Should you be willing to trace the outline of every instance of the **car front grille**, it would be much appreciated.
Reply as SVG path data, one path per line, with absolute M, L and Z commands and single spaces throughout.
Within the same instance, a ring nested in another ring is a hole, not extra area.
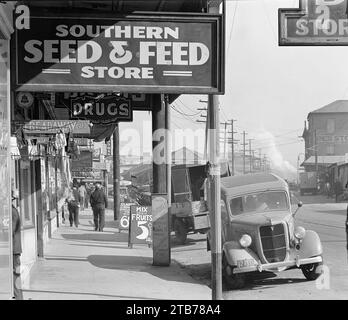
M 278 224 L 271 226 L 264 226 L 260 227 L 260 232 L 262 247 L 263 252 L 264 256 L 269 263 L 278 262 L 284 261 L 286 257 L 286 238 L 284 226 L 283 224 Z

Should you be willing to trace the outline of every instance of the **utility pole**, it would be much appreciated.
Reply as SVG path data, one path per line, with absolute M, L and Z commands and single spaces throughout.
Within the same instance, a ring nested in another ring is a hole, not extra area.
M 317 131 L 315 128 L 314 133 L 314 143 L 315 159 L 315 163 L 316 177 L 317 182 L 319 177 L 318 162 L 318 154 L 317 137 Z
M 259 148 L 259 157 L 260 161 L 259 159 L 260 167 L 259 171 L 262 171 L 262 150 L 263 149 Z
M 117 122 L 113 134 L 113 183 L 114 205 L 114 218 L 115 222 L 118 219 L 120 210 L 120 169 L 119 136 L 119 125 Z
M 214 95 L 209 95 L 208 111 L 209 141 L 209 171 L 208 180 L 210 200 L 209 208 L 211 211 L 210 215 L 211 219 L 211 231 L 212 277 L 212 300 L 222 300 L 222 251 L 221 234 L 222 230 L 221 225 L 221 205 L 220 174 L 219 151 L 220 142 L 219 127 L 219 119 L 218 96 Z
M 251 167 L 252 165 L 252 171 L 254 168 L 254 164 L 255 154 L 255 150 L 252 150 L 252 162 Z
M 252 154 L 251 141 L 254 139 L 248 139 L 249 143 L 249 155 L 250 159 L 249 163 L 250 161 L 249 165 L 250 169 L 250 174 L 252 171 Z
M 210 162 L 208 179 L 210 199 L 209 209 L 213 211 L 210 213 L 211 221 L 211 253 L 212 275 L 212 280 L 211 284 L 212 290 L 212 300 L 222 300 L 222 240 L 221 236 L 222 232 L 221 217 L 221 191 L 219 153 L 220 142 L 219 127 L 220 123 L 219 118 L 219 97 L 216 95 L 208 95 L 208 114 L 207 123 L 209 123 L 209 164 Z M 218 0 L 208 2 L 208 13 L 213 14 L 220 14 L 220 6 L 222 3 L 222 13 L 225 17 L 225 5 L 224 1 Z
M 247 144 L 246 142 L 245 144 L 245 138 L 247 134 L 244 130 L 243 132 L 243 143 L 241 144 L 243 147 L 243 174 L 247 173 L 246 172 L 245 168 L 246 166 L 246 160 L 245 162 L 246 158 L 245 160 L 246 156 L 246 148 L 245 148 Z
M 226 151 L 227 135 L 227 127 L 228 123 L 227 122 L 223 122 L 220 124 L 224 125 L 224 140 L 223 138 L 224 144 L 224 159 L 226 159 Z
M 231 164 L 232 176 L 236 175 L 235 174 L 235 159 L 234 148 L 234 144 L 237 143 L 238 139 L 236 142 L 234 138 L 234 133 L 238 133 L 234 131 L 234 122 L 237 120 L 232 119 L 230 120 L 231 128 L 231 147 L 232 155 Z
M 202 115 L 201 113 L 200 117 L 205 118 L 205 120 L 196 120 L 196 122 L 203 123 L 205 123 L 205 136 L 204 153 L 204 159 L 207 160 L 207 144 L 208 138 L 207 140 L 208 134 L 208 126 L 207 115 Z M 207 108 L 197 108 L 197 110 L 202 111 L 207 111 Z M 208 103 L 208 101 L 198 100 L 201 102 Z

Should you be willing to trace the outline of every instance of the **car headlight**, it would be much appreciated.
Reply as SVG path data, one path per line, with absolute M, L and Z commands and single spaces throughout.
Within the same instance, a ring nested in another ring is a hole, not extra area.
M 246 248 L 250 246 L 252 242 L 252 238 L 247 234 L 246 234 L 242 235 L 242 236 L 239 241 L 240 245 L 244 248 Z
M 299 226 L 295 228 L 294 234 L 297 239 L 303 239 L 305 236 L 306 232 L 305 228 L 304 228 L 300 226 Z

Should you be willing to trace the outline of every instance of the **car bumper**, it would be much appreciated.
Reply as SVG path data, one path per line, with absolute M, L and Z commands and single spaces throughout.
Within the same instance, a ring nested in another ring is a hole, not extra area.
M 241 273 L 257 271 L 261 272 L 264 271 L 272 270 L 277 268 L 290 267 L 295 267 L 293 266 L 299 267 L 303 265 L 322 262 L 323 260 L 321 256 L 320 256 L 315 257 L 302 259 L 296 259 L 282 262 L 263 264 L 259 263 L 252 266 L 243 267 L 239 267 L 233 268 L 233 273 Z

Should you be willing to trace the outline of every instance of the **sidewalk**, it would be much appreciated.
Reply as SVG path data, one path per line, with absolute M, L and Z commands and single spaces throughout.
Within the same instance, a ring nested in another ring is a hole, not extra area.
M 128 248 L 128 234 L 124 231 L 119 233 L 113 218 L 111 210 L 107 210 L 105 232 L 98 232 L 94 231 L 92 214 L 90 209 L 80 212 L 80 224 L 78 228 L 70 227 L 69 222 L 59 228 L 45 248 L 45 258 L 38 261 L 33 267 L 29 276 L 23 288 L 24 299 L 41 300 L 54 300 L 77 299 L 81 300 L 130 299 L 138 300 L 143 299 L 158 299 L 207 300 L 211 299 L 211 291 L 209 287 L 199 283 L 189 276 L 175 261 L 168 267 L 158 267 L 152 266 L 152 249 L 144 245 L 134 245 L 132 249 Z

